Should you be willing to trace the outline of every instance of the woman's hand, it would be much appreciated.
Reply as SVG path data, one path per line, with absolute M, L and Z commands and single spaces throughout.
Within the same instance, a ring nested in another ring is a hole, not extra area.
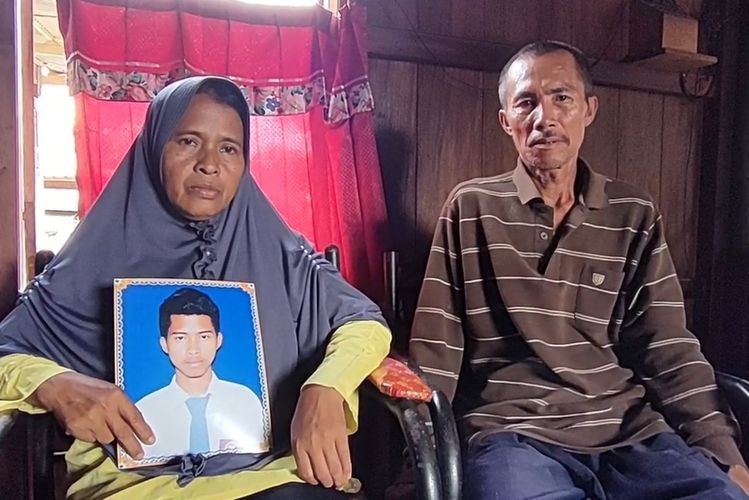
M 292 449 L 297 465 L 300 477 L 312 485 L 321 484 L 326 487 L 343 488 L 351 478 L 352 470 L 342 396 L 335 389 L 316 385 L 310 385 L 302 389 L 291 426 L 291 437 Z
M 73 372 L 66 372 L 52 377 L 40 385 L 34 394 L 35 399 L 41 407 L 53 412 L 68 434 L 83 441 L 107 444 L 118 441 L 132 458 L 139 459 L 143 457 L 141 442 L 152 444 L 155 440 L 151 429 L 144 420 L 142 415 L 121 389 L 111 383 Z

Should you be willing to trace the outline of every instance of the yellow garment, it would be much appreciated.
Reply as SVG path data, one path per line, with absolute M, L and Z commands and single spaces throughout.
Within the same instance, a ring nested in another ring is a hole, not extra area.
M 282 457 L 255 471 L 245 471 L 211 477 L 197 477 L 183 489 L 176 485 L 176 476 L 145 477 L 133 472 L 120 471 L 97 444 L 76 441 L 66 455 L 70 478 L 73 482 L 68 491 L 68 498 L 79 499 L 116 498 L 131 499 L 234 499 L 249 495 L 283 484 L 302 481 L 296 473 L 296 465 L 293 456 Z M 323 362 L 304 385 L 314 384 L 334 388 L 344 398 L 348 431 L 353 434 L 357 429 L 358 407 L 358 385 L 382 362 L 389 350 L 391 335 L 385 327 L 375 321 L 355 321 L 343 325 L 331 337 Z M 17 409 L 29 413 L 42 413 L 42 409 L 35 407 L 29 397 L 42 383 L 51 377 L 67 370 L 48 360 L 28 355 L 17 354 L 0 358 L 0 412 Z

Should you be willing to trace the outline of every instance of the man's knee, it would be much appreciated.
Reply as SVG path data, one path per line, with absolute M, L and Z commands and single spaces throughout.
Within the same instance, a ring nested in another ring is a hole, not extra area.
M 584 492 L 576 488 L 565 466 L 554 458 L 549 456 L 530 444 L 528 439 L 512 433 L 498 433 L 483 438 L 470 444 L 465 451 L 463 460 L 464 482 L 463 497 L 478 500 L 502 499 L 517 500 L 529 498 L 569 499 L 584 498 Z

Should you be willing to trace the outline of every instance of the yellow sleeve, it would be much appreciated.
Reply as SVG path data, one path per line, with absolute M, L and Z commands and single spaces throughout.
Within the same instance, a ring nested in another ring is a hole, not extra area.
M 62 367 L 52 361 L 36 356 L 24 354 L 14 354 L 0 357 L 0 412 L 5 412 L 13 410 L 18 410 L 28 413 L 43 413 L 45 410 L 35 405 L 29 398 L 43 382 L 56 375 L 70 370 Z
M 376 369 L 389 352 L 391 339 L 391 331 L 377 321 L 352 321 L 338 328 L 333 334 L 327 346 L 325 356 L 321 364 L 305 383 L 304 386 L 313 384 L 333 388 L 344 398 L 347 426 L 349 433 L 355 433 L 358 427 L 358 388 L 367 376 Z

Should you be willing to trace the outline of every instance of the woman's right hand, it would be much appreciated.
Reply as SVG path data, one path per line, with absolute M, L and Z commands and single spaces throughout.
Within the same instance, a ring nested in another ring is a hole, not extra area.
M 152 445 L 155 441 L 153 432 L 144 419 L 141 413 L 120 388 L 110 383 L 74 372 L 65 372 L 52 377 L 40 385 L 33 395 L 35 399 L 43 409 L 53 412 L 68 434 L 83 441 L 107 444 L 118 441 L 132 458 L 139 459 L 143 457 L 141 442 Z

